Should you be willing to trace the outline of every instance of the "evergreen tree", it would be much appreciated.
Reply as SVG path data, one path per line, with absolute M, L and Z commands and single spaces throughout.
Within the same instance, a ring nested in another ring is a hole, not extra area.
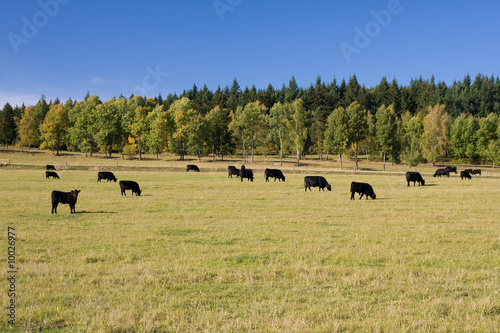
M 15 115 L 14 110 L 10 104 L 6 103 L 3 108 L 0 112 L 0 142 L 6 144 L 7 148 L 9 144 L 13 144 L 17 136 L 16 130 Z
M 293 75 L 289 82 L 289 84 L 285 91 L 284 96 L 284 102 L 287 103 L 292 103 L 298 98 L 299 92 L 299 88 L 295 80 L 294 76 Z

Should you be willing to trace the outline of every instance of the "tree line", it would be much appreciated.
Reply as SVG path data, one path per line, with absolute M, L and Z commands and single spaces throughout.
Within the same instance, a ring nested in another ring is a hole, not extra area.
M 373 89 L 359 84 L 355 75 L 338 83 L 335 78 L 328 84 L 319 77 L 307 88 L 300 88 L 293 77 L 279 89 L 269 84 L 267 89 L 241 88 L 235 78 L 232 85 L 212 92 L 205 86 L 200 90 L 196 85 L 181 94 L 170 94 L 164 99 L 160 94 L 154 97 L 136 96 L 112 98 L 104 102 L 96 95 L 87 94 L 82 101 L 67 100 L 64 104 L 59 99 L 47 102 L 44 96 L 33 106 L 12 106 L 7 102 L 0 113 L 0 142 L 29 148 L 34 146 L 52 150 L 69 149 L 92 155 L 97 150 L 110 157 L 114 151 L 124 154 L 139 154 L 139 159 L 145 153 L 158 155 L 166 151 L 178 154 L 182 160 L 186 154 L 218 158 L 237 153 L 252 162 L 255 154 L 277 154 L 281 158 L 295 156 L 298 164 L 305 154 L 316 154 L 320 160 L 332 154 L 338 155 L 341 165 L 343 156 L 354 157 L 357 163 L 359 153 L 384 162 L 405 163 L 413 167 L 422 162 L 436 162 L 453 159 L 475 163 L 497 163 L 500 158 L 500 79 L 478 74 L 472 82 L 469 75 L 449 86 L 442 82 L 436 83 L 434 79 L 412 79 L 408 86 L 399 85 L 395 78 L 390 83 L 385 76 Z

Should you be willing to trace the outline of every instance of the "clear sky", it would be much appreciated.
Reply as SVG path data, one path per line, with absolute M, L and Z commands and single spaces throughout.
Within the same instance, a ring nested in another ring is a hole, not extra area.
M 0 109 L 7 102 L 15 105 L 36 103 L 43 93 L 48 100 L 58 98 L 64 103 L 68 98 L 82 100 L 88 91 L 99 96 L 103 101 L 122 94 L 128 97 L 132 92 L 150 97 L 189 90 L 195 84 L 201 89 L 205 83 L 211 91 L 231 85 L 235 77 L 243 90 L 245 86 L 265 89 L 270 82 L 275 87 L 280 87 L 294 76 L 299 86 L 307 87 L 319 77 L 330 83 L 335 76 L 339 82 L 355 73 L 359 82 L 369 87 L 376 86 L 384 75 L 390 80 L 395 77 L 401 85 L 408 85 L 411 78 L 430 78 L 433 74 L 436 80 L 450 84 L 467 74 L 500 75 L 500 0 L 473 1 L 469 0 L 442 1 L 422 0 L 299 1 L 293 0 L 211 0 L 131 1 L 61 0 L 15 1 L 0 0 Z

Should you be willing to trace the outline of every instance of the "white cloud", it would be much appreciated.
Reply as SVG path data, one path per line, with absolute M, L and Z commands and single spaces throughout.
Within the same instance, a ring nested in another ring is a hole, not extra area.
M 16 93 L 0 93 L 0 108 L 4 108 L 2 107 L 7 103 L 8 103 L 13 107 L 17 106 L 21 106 L 24 103 L 26 106 L 31 105 L 35 105 L 39 100 L 41 96 L 41 95 L 26 94 Z
M 95 78 L 91 78 L 93 79 L 88 82 L 92 83 L 96 83 L 105 81 L 105 79 L 100 77 L 93 77 Z

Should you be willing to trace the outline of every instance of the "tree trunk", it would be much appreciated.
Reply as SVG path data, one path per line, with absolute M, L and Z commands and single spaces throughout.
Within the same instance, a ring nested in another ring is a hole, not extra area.
M 356 170 L 358 170 L 358 144 L 356 141 L 355 156 L 355 160 Z
M 321 162 L 322 160 L 322 155 L 323 143 L 321 140 L 320 144 L 319 159 Z
M 138 146 L 139 160 L 142 160 L 142 152 L 141 154 L 142 148 L 142 144 L 141 137 L 142 136 L 138 135 Z
M 284 165 L 283 164 L 282 157 L 283 153 L 282 142 L 281 131 L 279 128 L 279 132 L 280 148 L 280 166 Z
M 297 166 L 299 166 L 300 156 L 299 149 L 298 148 L 296 149 L 297 153 Z
M 383 155 L 383 170 L 385 173 L 386 159 L 386 153 L 384 150 Z
M 341 169 L 342 171 L 343 169 L 342 154 L 339 154 L 340 163 Z
M 246 163 L 246 155 L 245 148 L 245 144 L 244 137 L 242 143 L 243 141 L 243 162 Z
M 251 163 L 254 163 L 254 149 L 255 141 L 253 137 L 252 136 L 252 140 L 251 155 Z

